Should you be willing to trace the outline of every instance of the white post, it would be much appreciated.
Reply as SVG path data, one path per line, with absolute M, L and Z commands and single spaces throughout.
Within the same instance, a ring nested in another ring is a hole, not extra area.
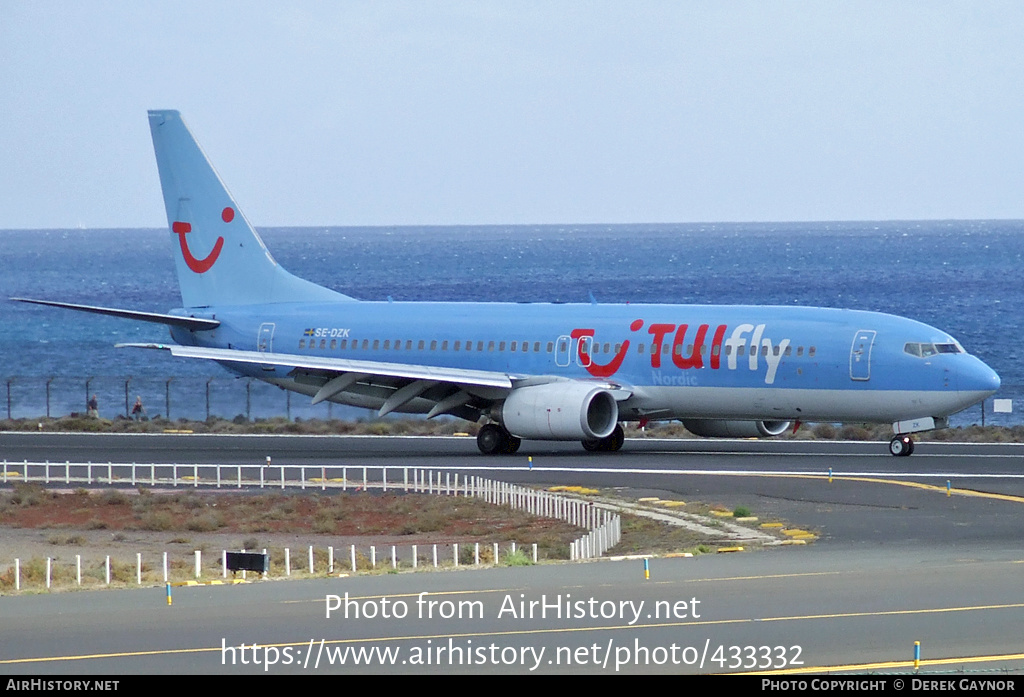
M 437 550 L 437 546 L 435 543 L 433 546 L 433 565 L 436 569 L 438 567 Z
M 375 569 L 376 565 L 376 554 L 375 545 L 370 545 L 371 559 L 371 568 Z
M 314 554 L 313 547 L 314 546 L 310 545 L 308 550 L 309 568 L 309 572 L 312 576 L 314 573 Z
M 321 482 L 322 486 L 321 487 L 322 491 L 326 491 L 326 480 L 327 482 L 326 473 L 326 468 L 322 466 L 321 471 Z
M 453 554 L 454 566 L 457 567 L 459 566 L 459 547 L 458 543 L 453 543 Z
M 107 554 L 105 562 L 105 573 L 106 585 L 110 585 L 111 577 L 110 558 Z
M 412 566 L 414 570 L 418 567 L 418 545 L 412 545 L 412 560 L 413 558 Z M 414 472 L 415 475 L 415 469 Z
M 305 475 L 305 468 L 304 466 L 300 468 L 301 482 L 301 489 L 305 490 L 306 486 Z
M 15 589 L 20 591 L 20 559 L 16 557 L 15 562 Z
M 227 578 L 226 550 L 222 550 L 222 578 Z
M 285 487 L 285 469 L 283 465 L 280 468 L 280 488 L 283 490 Z
M 532 551 L 533 563 L 536 564 L 538 563 L 538 547 L 537 543 L 533 543 L 532 547 Z
M 396 546 L 392 545 L 391 551 L 392 563 L 392 568 L 397 570 L 397 555 Z
M 137 585 L 141 585 L 142 565 L 142 554 L 137 552 Z
M 290 576 L 290 549 L 286 547 L 284 551 L 285 551 L 285 556 L 286 576 Z
M 199 579 L 201 576 L 201 550 L 197 550 L 194 552 L 195 558 L 195 578 Z
M 241 488 L 242 486 L 241 465 L 237 465 L 237 488 Z
M 215 468 L 216 472 L 216 487 L 217 489 L 221 488 L 221 467 L 218 463 Z
M 197 488 L 199 479 L 198 474 L 198 465 L 194 465 L 194 488 Z
M 356 551 L 354 543 L 350 548 L 351 565 L 351 569 L 354 574 L 357 571 L 356 556 Z
M 386 492 L 387 490 L 387 466 L 382 467 L 382 475 L 383 491 Z
M 367 469 L 365 466 L 362 468 L 363 472 L 363 491 L 366 491 L 367 487 Z
M 166 550 L 163 554 L 163 582 L 166 584 L 168 581 L 168 560 L 167 553 Z
M 46 588 L 49 589 L 51 588 L 51 558 L 47 556 L 46 565 Z
M 493 563 L 497 565 L 499 562 L 499 551 L 498 544 L 496 541 L 493 545 Z
M 328 572 L 329 574 L 333 574 L 334 570 L 334 553 L 333 546 L 328 546 L 328 557 L 329 555 L 328 564 L 329 569 Z

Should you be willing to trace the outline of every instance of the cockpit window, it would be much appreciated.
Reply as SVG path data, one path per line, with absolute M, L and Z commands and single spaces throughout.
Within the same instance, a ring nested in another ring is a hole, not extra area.
M 941 353 L 948 353 L 955 354 L 964 352 L 963 348 L 957 343 L 947 343 L 939 344 L 912 342 L 908 342 L 904 348 L 904 352 L 916 357 L 929 357 Z

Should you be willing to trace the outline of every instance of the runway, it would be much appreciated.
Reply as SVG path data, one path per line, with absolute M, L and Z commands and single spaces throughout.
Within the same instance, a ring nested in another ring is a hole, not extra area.
M 470 471 L 522 483 L 567 483 L 628 489 L 631 495 L 671 492 L 686 499 L 746 505 L 763 518 L 778 517 L 822 533 L 814 545 L 749 554 L 653 560 L 648 581 L 638 560 L 477 571 L 389 575 L 176 590 L 173 607 L 165 607 L 162 588 L 2 598 L 0 671 L 11 674 L 288 673 L 719 673 L 760 671 L 909 672 L 915 640 L 922 643 L 922 672 L 1024 669 L 1021 524 L 1024 448 L 1014 445 L 920 444 L 911 458 L 891 458 L 882 443 L 842 443 L 719 441 L 632 441 L 618 454 L 587 454 L 570 447 L 528 443 L 512 458 L 482 458 L 471 439 L 218 437 L 0 434 L 0 447 L 7 460 L 158 462 L 259 462 L 267 456 L 294 464 L 409 465 Z M 366 616 L 326 616 L 327 596 L 345 596 Z M 436 601 L 437 614 L 424 618 L 420 599 Z M 444 607 L 465 609 L 464 617 L 443 616 Z M 383 615 L 403 603 L 405 617 Z M 946 496 L 945 479 L 959 492 Z

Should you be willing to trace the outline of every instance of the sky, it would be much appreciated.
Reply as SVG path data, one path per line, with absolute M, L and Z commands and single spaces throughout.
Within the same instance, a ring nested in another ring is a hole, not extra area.
M 0 0 L 0 229 L 164 227 L 166 223 L 146 115 L 147 108 L 179 109 L 247 217 L 257 226 L 444 225 L 951 219 L 1024 219 L 1024 2 L 965 2 L 590 1 L 222 2 Z

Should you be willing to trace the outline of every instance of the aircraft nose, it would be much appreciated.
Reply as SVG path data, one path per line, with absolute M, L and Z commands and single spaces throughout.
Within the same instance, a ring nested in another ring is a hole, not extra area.
M 958 374 L 958 388 L 960 392 L 971 393 L 983 398 L 994 394 L 1001 385 L 1001 380 L 997 373 L 983 362 L 977 359 L 973 359 L 970 365 L 966 365 L 964 370 Z

